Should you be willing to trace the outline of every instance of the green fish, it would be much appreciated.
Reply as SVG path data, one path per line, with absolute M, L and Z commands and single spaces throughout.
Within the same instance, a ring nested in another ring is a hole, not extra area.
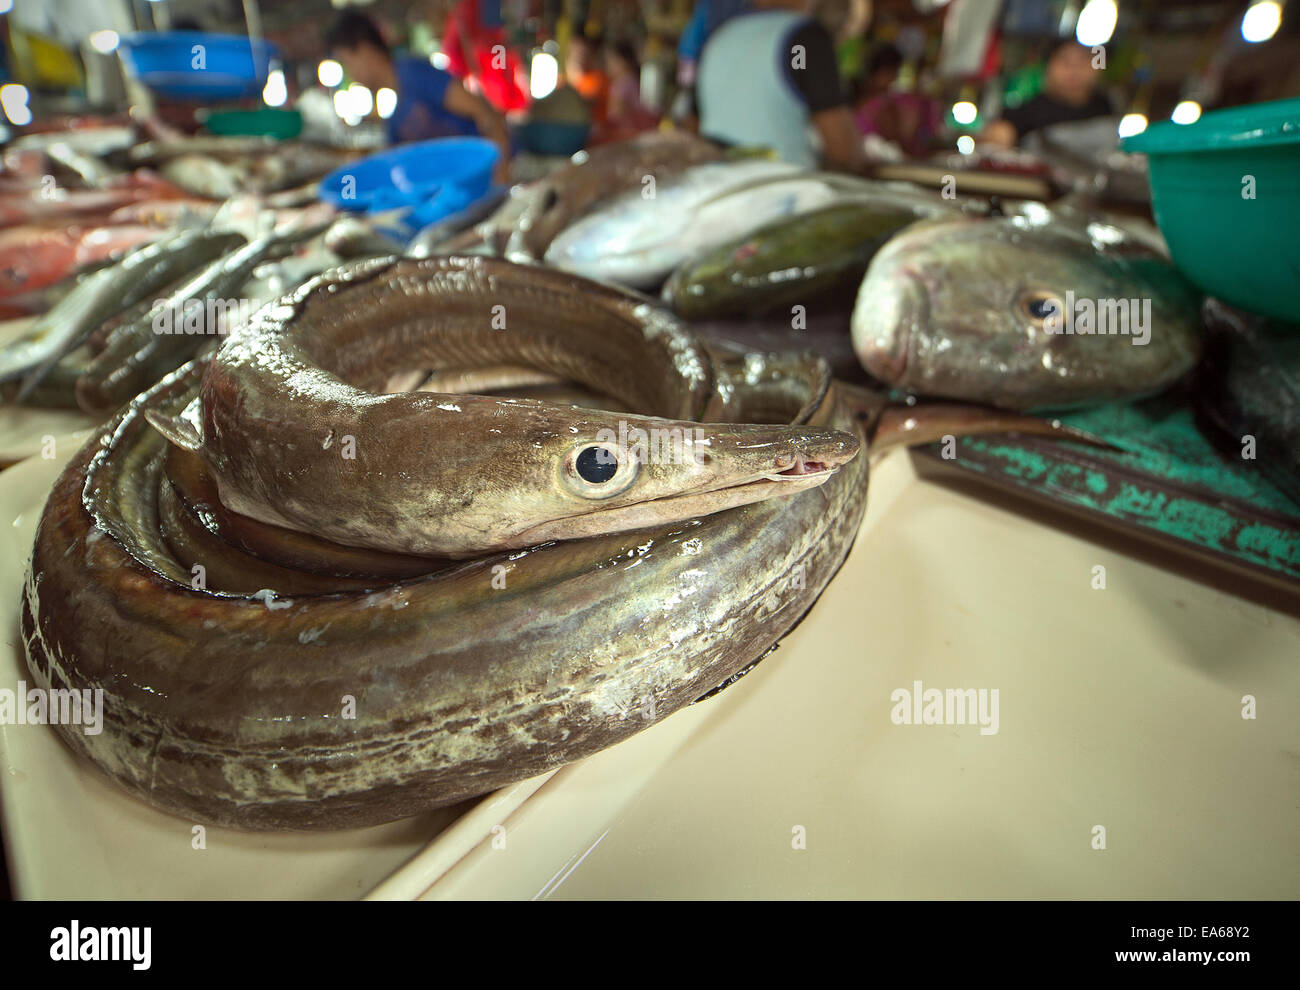
M 663 298 L 679 315 L 692 319 L 761 314 L 796 304 L 805 304 L 821 295 L 861 280 L 872 257 L 895 233 L 922 216 L 946 212 L 938 198 L 928 204 L 891 198 L 873 200 L 844 202 L 773 222 L 750 234 L 688 260 L 675 271 L 663 288 Z

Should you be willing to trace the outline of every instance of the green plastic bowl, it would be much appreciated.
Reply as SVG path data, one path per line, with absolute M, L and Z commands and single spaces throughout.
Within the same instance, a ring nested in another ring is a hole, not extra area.
M 1123 150 L 1148 154 L 1154 212 L 1175 264 L 1198 288 L 1233 305 L 1285 321 L 1300 322 L 1300 170 L 1300 98 L 1211 111 L 1189 126 L 1163 122 L 1123 141 Z
M 269 136 L 281 140 L 294 139 L 301 133 L 303 125 L 302 115 L 298 111 L 265 107 L 257 109 L 240 109 L 211 112 L 203 122 L 203 126 L 210 134 L 228 136 Z

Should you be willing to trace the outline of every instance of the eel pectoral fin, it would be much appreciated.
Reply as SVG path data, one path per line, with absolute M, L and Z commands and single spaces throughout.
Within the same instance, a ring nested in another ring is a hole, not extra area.
M 149 424 L 171 443 L 184 450 L 196 452 L 202 448 L 202 436 L 196 424 L 186 416 L 188 409 L 178 417 L 169 417 L 153 409 L 146 409 L 144 415 Z

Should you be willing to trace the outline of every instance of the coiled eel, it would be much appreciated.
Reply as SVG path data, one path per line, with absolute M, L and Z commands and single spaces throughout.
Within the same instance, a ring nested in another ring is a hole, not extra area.
M 186 365 L 125 407 L 72 460 L 54 487 L 39 525 L 23 599 L 22 632 L 31 675 L 43 688 L 104 690 L 104 730 L 96 736 L 58 725 L 64 740 L 130 792 L 158 807 L 201 822 L 247 829 L 334 829 L 382 823 L 459 801 L 593 754 L 674 713 L 759 659 L 806 613 L 845 558 L 865 509 L 867 457 L 857 455 L 862 433 L 819 358 L 713 354 L 653 305 L 571 275 L 486 259 L 369 260 L 316 278 L 229 339 L 208 365 Z M 451 373 L 498 364 L 564 375 L 650 416 L 483 396 L 376 392 L 394 368 L 422 363 Z M 709 443 L 705 465 L 642 464 L 619 494 L 596 497 L 573 482 L 574 447 L 621 423 L 701 429 Z M 346 436 L 355 439 L 355 458 L 337 456 Z M 506 329 L 496 328 L 494 306 L 505 306 Z

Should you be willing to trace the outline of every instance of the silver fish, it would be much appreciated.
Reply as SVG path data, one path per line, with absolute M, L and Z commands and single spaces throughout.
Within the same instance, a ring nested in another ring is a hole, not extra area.
M 24 337 L 0 351 L 0 383 L 27 375 L 24 392 L 39 382 L 45 372 L 64 355 L 82 343 L 98 325 L 116 313 L 134 305 L 185 273 L 223 253 L 244 240 L 241 235 L 211 230 L 194 230 L 181 233 L 134 250 L 116 264 L 87 275 L 62 299 L 35 322 Z
M 860 288 L 850 324 L 855 350 L 865 369 L 886 384 L 921 394 L 985 403 L 1017 410 L 1066 406 L 1153 393 L 1173 383 L 1195 365 L 1201 344 L 1197 295 L 1165 260 L 1150 254 L 1113 255 L 1072 225 L 1040 226 L 1012 217 L 997 219 L 956 218 L 918 222 L 894 237 L 872 260 Z

